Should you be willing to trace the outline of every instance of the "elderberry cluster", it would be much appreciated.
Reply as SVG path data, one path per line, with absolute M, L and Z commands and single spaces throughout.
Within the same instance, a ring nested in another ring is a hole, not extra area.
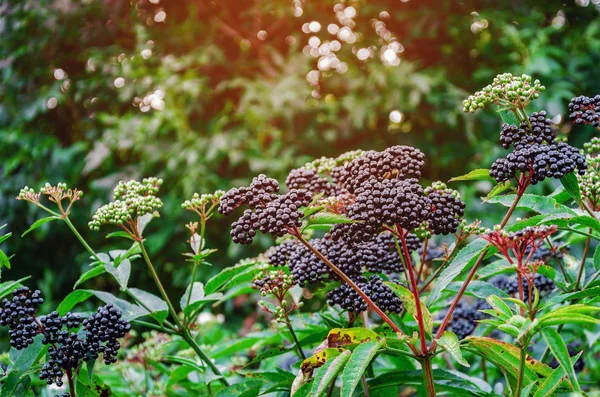
M 600 95 L 597 95 L 592 98 L 584 96 L 580 96 L 573 98 L 569 104 L 569 117 L 576 125 L 590 124 L 597 128 L 600 126 Z
M 98 358 L 101 353 L 105 364 L 110 364 L 116 362 L 116 356 L 121 344 L 116 340 L 123 337 L 131 329 L 131 325 L 123 319 L 121 311 L 110 304 L 100 307 L 97 312 L 85 320 L 73 313 L 67 313 L 61 317 L 57 311 L 36 319 L 37 309 L 44 301 L 39 290 L 32 291 L 26 287 L 19 287 L 13 291 L 13 300 L 4 299 L 0 307 L 0 326 L 9 326 L 10 343 L 15 349 L 20 350 L 32 344 L 36 335 L 43 335 L 42 343 L 48 346 L 48 359 L 44 364 L 39 374 L 40 378 L 50 384 L 54 383 L 59 387 L 63 385 L 62 379 L 65 371 L 77 371 L 82 361 Z M 81 327 L 84 332 L 83 340 L 77 330 Z
M 519 287 L 518 278 L 515 276 L 510 277 L 502 276 L 497 276 L 490 280 L 493 285 L 510 295 L 517 296 L 519 293 Z M 533 278 L 533 285 L 538 291 L 541 296 L 546 296 L 552 292 L 556 287 L 555 283 L 550 279 L 540 274 L 536 274 Z M 522 283 L 524 293 L 524 297 L 528 303 L 529 289 L 530 285 L 525 279 Z
M 509 149 L 511 145 L 518 149 L 535 143 L 540 144 L 545 142 L 549 144 L 554 142 L 554 137 L 552 127 L 552 121 L 546 117 L 546 111 L 533 112 L 529 118 L 529 122 L 525 121 L 521 122 L 520 127 L 506 123 L 503 124 L 500 136 L 500 141 L 505 149 Z
M 358 276 L 353 280 L 366 295 L 379 307 L 385 312 L 392 313 L 400 313 L 404 307 L 403 303 L 383 281 L 380 276 L 372 276 L 368 279 L 363 276 Z M 345 283 L 340 286 L 332 290 L 328 291 L 327 296 L 328 302 L 330 306 L 339 305 L 342 309 L 355 313 L 367 310 L 367 305 L 357 292 Z
M 381 152 L 369 151 L 338 168 L 334 170 L 333 176 L 335 181 L 345 188 L 351 193 L 358 194 L 358 190 L 367 182 L 372 180 L 421 178 L 421 169 L 424 164 L 424 154 L 419 150 L 415 148 L 407 146 L 393 146 Z
M 587 167 L 586 158 L 580 154 L 579 150 L 563 142 L 560 142 L 549 145 L 535 143 L 528 146 L 520 146 L 510 153 L 504 158 L 497 159 L 492 165 L 490 171 L 490 176 L 494 177 L 498 183 L 503 182 L 515 177 L 518 171 L 529 176 L 531 185 L 534 185 L 547 178 L 554 178 L 559 179 L 569 173 L 576 171 L 579 175 L 583 175 Z
M 448 189 L 446 185 L 440 182 L 435 182 L 429 187 L 425 189 L 424 193 L 430 201 L 431 209 L 427 217 L 426 224 L 426 228 L 434 234 L 438 234 L 446 235 L 456 232 L 462 221 L 466 205 L 460 198 L 459 194 L 456 190 Z
M 17 350 L 22 350 L 34 342 L 33 338 L 40 333 L 40 327 L 36 322 L 34 316 L 39 306 L 44 301 L 39 290 L 32 291 L 26 287 L 19 287 L 13 291 L 13 297 L 11 300 L 3 299 L 0 309 L 0 326 L 9 326 L 10 345 Z
M 478 305 L 469 306 L 465 303 L 459 302 L 452 315 L 452 318 L 448 325 L 448 329 L 456 334 L 460 341 L 470 335 L 472 335 L 478 325 L 477 321 L 483 319 L 483 313 L 480 312 Z
M 226 215 L 230 214 L 241 205 L 249 206 L 238 220 L 232 223 L 231 236 L 235 243 L 244 244 L 250 244 L 258 231 L 280 237 L 288 233 L 291 228 L 301 226 L 301 220 L 303 213 L 300 208 L 309 205 L 313 199 L 307 189 L 293 189 L 282 195 L 275 194 L 280 190 L 278 182 L 261 174 L 253 179 L 249 187 L 234 188 L 225 193 L 221 198 L 219 212 Z
M 285 183 L 288 189 L 305 189 L 313 195 L 324 192 L 325 196 L 336 195 L 337 191 L 336 186 L 326 178 L 319 175 L 316 169 L 297 168 L 291 171 L 287 177 Z
M 373 178 L 367 182 L 363 183 L 356 191 L 356 202 L 348 207 L 348 217 L 357 222 L 336 225 L 331 229 L 330 234 L 333 239 L 343 239 L 357 243 L 368 241 L 374 238 L 380 231 L 383 225 L 396 225 L 406 230 L 412 230 L 418 227 L 429 215 L 431 206 L 429 199 L 425 196 L 423 188 L 418 184 L 418 180 L 414 179 L 401 180 L 397 179 L 386 179 L 379 181 Z

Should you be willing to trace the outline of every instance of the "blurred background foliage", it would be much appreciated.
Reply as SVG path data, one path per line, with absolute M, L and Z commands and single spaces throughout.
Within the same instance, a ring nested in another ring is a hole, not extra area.
M 49 224 L 24 238 L 17 237 L 41 215 L 35 207 L 13 200 L 21 187 L 63 181 L 86 192 L 84 198 L 74 210 L 72 219 L 99 250 L 111 250 L 113 242 L 87 230 L 87 223 L 96 207 L 109 200 L 112 187 L 120 180 L 154 175 L 164 179 L 162 221 L 153 222 L 149 246 L 163 272 L 173 274 L 170 288 L 182 289 L 187 278 L 185 223 L 194 219 L 179 206 L 195 192 L 208 192 L 248 182 L 258 172 L 284 180 L 287 172 L 313 158 L 336 155 L 356 148 L 380 150 L 395 143 L 417 146 L 428 156 L 425 178 L 445 180 L 474 168 L 486 168 L 503 150 L 494 140 L 501 125 L 492 110 L 475 116 L 462 113 L 461 100 L 502 72 L 529 73 L 548 87 L 530 111 L 546 109 L 565 135 L 571 128 L 563 123 L 571 96 L 597 94 L 600 86 L 600 17 L 596 0 L 501 1 L 383 0 L 346 2 L 290 0 L 239 1 L 82 0 L 16 0 L 0 4 L 0 73 L 0 222 L 15 234 L 5 251 L 15 254 L 11 279 L 31 273 L 48 297 L 63 298 L 88 262 L 86 253 L 64 225 Z M 222 252 L 212 271 L 260 251 L 262 247 L 233 247 L 228 234 L 230 219 L 214 219 L 207 234 L 209 244 Z M 479 200 L 492 185 L 457 185 L 468 200 L 468 219 L 481 218 L 488 227 L 498 220 L 488 206 L 484 215 Z M 592 130 L 579 129 L 567 138 L 578 147 L 593 134 Z M 553 185 L 539 186 L 551 193 Z

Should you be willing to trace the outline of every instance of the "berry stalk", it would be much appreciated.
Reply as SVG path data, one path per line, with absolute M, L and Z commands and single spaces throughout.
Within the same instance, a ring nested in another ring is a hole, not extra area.
M 311 251 L 333 271 L 340 279 L 346 283 L 359 294 L 359 295 L 367 304 L 371 308 L 400 336 L 406 336 L 400 329 L 358 286 L 342 271 L 324 256 L 320 251 L 316 249 L 307 241 L 303 237 L 296 227 L 295 229 L 289 232 Z M 408 345 L 415 354 L 417 353 L 415 348 L 410 344 Z

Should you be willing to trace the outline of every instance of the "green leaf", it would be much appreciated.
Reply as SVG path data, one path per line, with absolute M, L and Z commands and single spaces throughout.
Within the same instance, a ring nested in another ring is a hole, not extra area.
M 21 286 L 21 282 L 28 280 L 32 276 L 28 276 L 18 280 L 10 281 L 6 281 L 2 283 L 0 283 L 0 299 L 4 298 L 5 297 L 18 287 Z
M 457 336 L 453 332 L 449 331 L 445 331 L 439 339 L 437 339 L 437 344 L 445 350 L 458 362 L 462 365 L 466 367 L 470 367 L 467 361 L 463 358 L 462 353 L 460 347 L 460 343 Z
M 577 215 L 575 211 L 568 207 L 559 203 L 554 199 L 547 196 L 541 196 L 533 194 L 524 194 L 519 201 L 516 208 L 530 210 L 545 215 L 567 215 L 575 216 Z M 498 196 L 492 198 L 487 202 L 501 204 L 509 208 L 513 203 L 515 198 L 515 194 L 508 194 L 510 195 Z
M 32 231 L 51 221 L 62 219 L 58 216 L 52 216 L 48 217 L 42 218 L 34 222 L 21 236 L 22 237 L 23 237 Z
M 0 252 L 0 268 L 1 270 L 4 266 L 5 267 L 9 269 L 11 268 L 10 259 L 1 249 Z
M 449 181 L 451 182 L 460 181 L 483 180 L 496 180 L 489 175 L 490 169 L 476 169 L 464 175 L 451 178 Z
M 551 328 L 544 328 L 541 332 L 543 337 L 552 353 L 566 373 L 575 391 L 581 392 L 581 388 L 574 370 L 567 347 L 561 337 L 555 329 Z
M 195 281 L 186 288 L 185 292 L 180 299 L 180 306 L 183 311 L 188 305 L 196 302 L 200 300 L 205 297 L 204 288 L 204 283 L 197 281 Z M 189 296 L 189 302 L 187 301 Z M 191 297 L 190 294 L 190 289 L 191 291 Z
M 382 346 L 384 340 L 383 339 L 377 342 L 367 342 L 359 345 L 355 348 L 344 369 L 342 375 L 342 384 L 340 392 L 340 397 L 351 397 L 362 375 L 380 347 Z
M 348 361 L 352 353 L 350 350 L 344 350 L 341 354 L 333 359 L 329 360 L 321 367 L 317 370 L 314 376 L 311 391 L 309 396 L 319 397 L 327 394 L 330 383 L 334 381 L 336 377 L 342 370 Z
M 259 379 L 250 378 L 238 383 L 237 383 L 226 388 L 217 393 L 215 397 L 230 397 L 234 396 L 239 397 L 255 397 L 260 394 L 260 390 L 262 386 L 263 381 Z
M 442 291 L 467 267 L 472 267 L 477 260 L 478 257 L 488 248 L 488 244 L 485 240 L 478 238 L 470 243 L 458 252 L 456 256 L 448 266 L 440 273 L 432 290 L 427 298 L 427 303 L 429 307 L 436 302 L 441 296 Z M 489 249 L 488 254 L 491 254 L 492 249 Z
M 78 304 L 85 301 L 90 298 L 93 294 L 86 290 L 75 290 L 67 295 L 61 302 L 58 307 L 57 310 L 61 316 L 63 316 L 70 311 Z
M 497 111 L 502 119 L 504 123 L 510 124 L 515 126 L 519 126 L 520 122 L 514 111 L 509 109 L 503 108 L 499 108 Z
M 103 382 L 98 376 L 94 375 L 89 375 L 86 368 L 81 367 L 78 375 L 76 379 L 75 389 L 77 397 L 101 397 L 110 396 L 112 393 L 110 387 Z
M 559 180 L 565 189 L 578 205 L 582 201 L 581 194 L 578 181 L 576 176 L 574 172 L 572 172 L 567 174 Z
M 490 295 L 486 300 L 492 307 L 496 312 L 495 316 L 500 318 L 506 320 L 510 319 L 514 314 L 508 305 L 500 298 L 494 295 Z
M 261 262 L 250 262 L 226 268 L 216 275 L 209 280 L 206 284 L 204 290 L 207 295 L 217 291 L 224 287 L 233 277 L 243 272 L 256 265 Z
M 127 238 L 125 239 L 133 240 L 132 236 L 128 233 L 124 231 L 117 231 L 109 233 L 106 236 L 106 238 Z
M 343 215 L 326 212 L 320 212 L 315 214 L 308 219 L 308 225 L 327 225 L 342 224 L 353 223 L 354 221 Z
M 560 366 L 549 375 L 539 387 L 535 393 L 533 397 L 550 397 L 555 395 L 555 390 L 559 387 L 563 380 L 565 376 L 565 370 Z
M 106 271 L 112 275 L 115 280 L 123 290 L 127 289 L 128 281 L 130 277 L 131 269 L 131 264 L 129 260 L 122 260 L 119 266 L 115 268 L 115 264 L 112 262 L 107 262 L 104 266 Z
M 593 260 L 594 267 L 596 270 L 600 270 L 600 244 L 598 244 L 596 248 L 594 253 Z
M 486 202 L 493 197 L 494 197 L 504 192 L 512 187 L 512 182 L 509 180 L 502 183 L 497 183 L 492 189 L 482 200 Z
M 103 266 L 96 266 L 82 274 L 76 282 L 73 288 L 74 289 L 76 288 L 83 283 L 88 280 L 96 277 L 105 273 L 107 269 Z
M 416 322 L 418 317 L 417 312 L 416 300 L 412 292 L 406 288 L 398 284 L 391 282 L 384 282 L 403 302 L 407 312 L 411 314 Z M 430 313 L 425 304 L 421 301 L 419 301 L 420 307 L 426 332 L 430 335 L 432 334 L 433 326 L 433 321 Z
M 143 303 L 150 311 L 150 315 L 155 318 L 161 325 L 168 316 L 168 307 L 166 302 L 161 298 L 155 295 L 145 291 L 135 288 L 130 288 L 129 290 L 134 297 L 139 301 Z
M 116 307 L 120 309 L 123 313 L 123 317 L 126 321 L 130 321 L 134 319 L 148 315 L 148 311 L 145 309 L 137 305 L 116 297 L 112 294 L 107 292 L 94 290 L 79 290 L 90 293 L 94 295 L 99 299 L 108 304 L 111 304 Z

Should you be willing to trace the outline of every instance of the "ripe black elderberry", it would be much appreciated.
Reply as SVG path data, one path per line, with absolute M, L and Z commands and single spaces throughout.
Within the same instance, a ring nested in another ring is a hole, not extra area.
M 394 237 L 390 232 L 379 233 L 376 238 L 372 240 L 359 245 L 359 250 L 361 259 L 368 271 L 384 273 L 388 275 L 403 272 L 403 265 L 397 249 Z M 418 249 L 423 244 L 416 235 L 409 233 L 406 237 L 407 247 L 410 254 Z
M 434 234 L 441 234 L 445 235 L 455 233 L 460 225 L 465 210 L 466 204 L 461 200 L 457 191 L 447 188 L 446 185 L 440 182 L 436 182 L 424 190 L 425 194 L 430 201 L 431 209 L 427 218 L 427 229 Z
M 529 118 L 529 122 L 525 121 L 521 123 L 519 127 L 509 124 L 503 124 L 500 136 L 500 141 L 505 149 L 509 149 L 512 144 L 517 150 L 534 143 L 541 144 L 545 142 L 549 144 L 554 142 L 554 137 L 552 127 L 552 123 L 550 119 L 546 118 L 546 111 L 533 112 Z
M 39 325 L 36 322 L 34 316 L 40 304 L 44 302 L 39 290 L 32 291 L 26 287 L 19 287 L 13 291 L 13 297 L 10 301 L 4 298 L 0 307 L 0 325 L 9 327 L 10 345 L 18 350 L 24 349 L 32 343 L 35 336 L 41 332 Z
M 126 321 L 122 319 L 122 311 L 110 304 L 105 305 L 105 306 L 98 308 L 97 312 L 86 319 L 83 323 L 83 327 L 86 333 L 86 340 L 89 346 L 90 357 L 97 358 L 100 353 L 103 353 L 103 357 L 106 364 L 114 363 L 116 360 L 116 355 L 120 345 L 117 339 L 124 337 L 127 332 L 131 329 L 131 325 Z
M 316 169 L 311 169 L 299 168 L 291 171 L 287 177 L 285 184 L 290 189 L 305 189 L 313 195 L 320 193 L 323 193 L 327 196 L 336 194 L 337 189 L 328 179 L 319 175 Z
M 453 313 L 452 318 L 448 326 L 448 329 L 456 334 L 460 341 L 473 333 L 478 324 L 477 321 L 483 319 L 483 314 L 479 312 L 476 307 L 470 307 L 460 301 Z
M 402 300 L 386 285 L 384 283 L 380 276 L 373 276 L 369 277 L 368 282 L 364 285 L 363 290 L 368 297 L 385 312 L 398 314 L 403 310 L 404 306 Z
M 600 95 L 596 95 L 595 97 L 591 98 L 584 96 L 580 96 L 573 98 L 569 104 L 569 110 L 570 114 L 569 117 L 576 125 L 590 124 L 597 128 L 600 126 Z
M 279 184 L 275 179 L 269 178 L 262 174 L 255 177 L 249 187 L 232 188 L 221 197 L 218 211 L 222 214 L 227 215 L 231 214 L 238 207 L 245 204 L 253 209 L 259 206 L 263 206 L 279 197 L 275 193 L 279 191 Z
M 345 283 L 340 286 L 332 290 L 328 291 L 327 296 L 328 302 L 330 306 L 339 305 L 341 308 L 350 312 L 361 312 L 367 310 L 368 307 L 366 303 L 352 287 Z M 363 276 L 359 276 L 354 281 L 362 290 L 367 281 L 367 279 Z
M 334 180 L 345 188 L 351 193 L 356 193 L 361 185 L 373 178 L 379 181 L 386 179 L 399 179 L 420 178 L 421 174 L 421 169 L 424 164 L 424 156 L 422 152 L 416 148 L 405 146 L 393 146 L 381 152 L 370 151 L 359 157 L 345 164 L 343 168 L 335 169 L 333 173 Z
M 373 179 L 362 184 L 356 191 L 356 202 L 348 207 L 348 217 L 357 222 L 348 224 L 338 224 L 331 229 L 330 234 L 333 239 L 343 239 L 358 243 L 371 240 L 379 233 L 383 225 L 396 225 L 408 230 L 412 230 L 418 227 L 429 214 L 430 202 L 416 179 L 399 180 L 395 179 L 388 179 L 380 181 Z
M 291 255 L 299 246 L 299 244 L 296 240 L 292 240 L 288 239 L 288 240 L 283 241 L 280 245 L 271 247 L 265 252 L 268 262 L 274 266 L 283 266 L 287 265 Z
M 580 175 L 584 173 L 587 167 L 586 158 L 580 154 L 579 150 L 563 142 L 559 142 L 552 145 L 534 144 L 516 149 L 505 157 L 497 159 L 492 165 L 490 171 L 490 176 L 494 177 L 498 183 L 514 178 L 517 171 L 530 174 L 530 184 L 536 184 L 546 178 L 553 178 L 560 179 L 565 175 L 576 170 Z
M 425 262 L 431 262 L 432 260 L 445 257 L 446 253 L 445 249 L 441 247 L 436 246 L 431 243 L 429 243 L 427 247 L 427 251 L 425 255 Z M 418 250 L 419 257 L 422 257 L 423 251 L 423 246 L 421 246 Z
M 511 295 L 519 295 L 519 288 L 517 276 L 508 277 L 500 275 L 493 278 L 490 281 L 493 285 Z M 536 274 L 533 279 L 533 284 L 541 296 L 545 296 L 552 292 L 556 287 L 555 283 L 550 279 L 540 274 Z M 528 302 L 529 288 L 529 283 L 525 280 L 523 280 L 523 284 L 524 297 Z

